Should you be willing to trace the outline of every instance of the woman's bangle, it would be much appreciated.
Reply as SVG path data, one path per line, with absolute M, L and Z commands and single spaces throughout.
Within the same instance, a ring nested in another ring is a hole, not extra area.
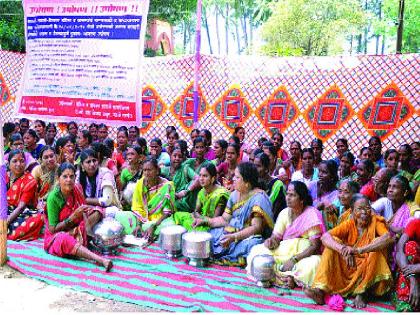
M 408 275 L 407 278 L 414 277 L 415 279 L 416 275 L 417 274 L 412 273 Z
M 235 233 L 234 238 L 234 242 L 237 243 L 238 243 L 238 233 Z
M 296 256 L 292 256 L 291 259 L 294 263 L 294 264 L 298 263 L 299 260 L 298 260 Z

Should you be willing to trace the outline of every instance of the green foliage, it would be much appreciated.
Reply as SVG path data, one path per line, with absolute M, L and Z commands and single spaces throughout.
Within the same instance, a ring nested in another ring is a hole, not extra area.
M 158 18 L 169 22 L 174 25 L 175 25 L 182 21 L 190 19 L 193 13 L 195 13 L 196 9 L 197 0 L 150 0 L 149 15 L 149 19 Z
M 24 25 L 24 20 L 22 4 L 20 1 L 8 1 L 6 2 L 0 1 L 0 43 L 1 49 L 6 50 L 22 52 L 25 52 Z
M 323 55 L 334 54 L 342 52 L 342 44 L 346 35 L 358 32 L 364 24 L 365 19 L 365 15 L 357 0 L 284 0 L 280 0 L 272 5 L 272 15 L 262 27 L 262 37 L 266 41 L 266 45 L 262 48 L 262 52 L 271 55 Z
M 403 27 L 403 33 L 402 52 L 407 53 L 418 53 L 420 50 L 420 1 L 416 0 L 405 0 L 404 18 Z M 388 38 L 396 38 L 398 23 L 398 14 L 399 0 L 383 0 L 383 10 L 384 18 L 381 20 L 375 20 L 373 26 L 375 34 L 386 36 Z

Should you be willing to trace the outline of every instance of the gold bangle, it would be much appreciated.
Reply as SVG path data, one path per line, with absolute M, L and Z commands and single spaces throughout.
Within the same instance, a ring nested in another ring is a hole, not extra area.
M 237 233 L 235 233 L 234 242 L 237 243 L 238 243 L 238 238 Z

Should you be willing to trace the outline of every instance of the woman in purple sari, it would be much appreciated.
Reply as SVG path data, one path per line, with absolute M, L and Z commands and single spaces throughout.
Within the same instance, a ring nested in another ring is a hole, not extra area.
M 246 266 L 246 258 L 254 245 L 263 243 L 264 238 L 269 236 L 274 225 L 272 210 L 272 206 L 269 198 L 265 192 L 258 188 L 258 171 L 255 165 L 249 162 L 243 162 L 235 169 L 234 184 L 235 191 L 231 194 L 224 212 L 222 216 L 211 218 L 197 218 L 193 223 L 193 227 L 205 225 L 209 226 L 213 239 L 213 252 L 216 263 L 224 265 L 239 266 Z

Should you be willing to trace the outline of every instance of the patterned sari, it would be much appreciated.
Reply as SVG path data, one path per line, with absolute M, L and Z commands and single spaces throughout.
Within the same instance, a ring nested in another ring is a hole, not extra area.
M 316 271 L 320 261 L 321 257 L 318 253 L 302 259 L 296 263 L 291 271 L 284 272 L 280 271 L 283 264 L 294 256 L 299 254 L 311 246 L 311 240 L 319 239 L 325 231 L 321 213 L 315 208 L 311 206 L 305 209 L 299 216 L 292 221 L 291 212 L 291 208 L 286 208 L 280 212 L 273 230 L 273 234 L 277 235 L 282 240 L 277 248 L 273 250 L 268 249 L 264 244 L 260 244 L 253 247 L 247 259 L 247 273 L 251 273 L 251 265 L 252 261 L 255 256 L 265 254 L 273 256 L 276 262 L 276 282 L 283 285 L 282 278 L 289 276 L 293 277 L 296 283 L 301 286 L 305 284 L 312 284 Z
M 212 245 L 215 262 L 221 264 L 226 265 L 245 266 L 247 257 L 252 247 L 257 244 L 261 244 L 265 238 L 269 236 L 274 225 L 272 210 L 272 206 L 269 198 L 266 193 L 260 191 L 255 193 L 245 200 L 239 201 L 240 194 L 234 190 L 229 199 L 225 211 L 232 216 L 228 226 L 224 227 L 214 228 L 209 231 L 212 235 L 213 239 Z M 224 235 L 240 231 L 249 226 L 253 217 L 262 217 L 263 223 L 263 231 L 262 235 L 253 235 L 236 243 L 232 242 L 228 248 L 224 248 L 220 242 Z
M 16 219 L 8 225 L 8 234 L 7 239 L 16 241 L 25 240 L 33 240 L 40 237 L 43 226 L 42 214 L 35 209 L 37 202 L 37 183 L 33 176 L 29 173 L 25 173 L 21 177 L 11 184 L 10 176 L 6 175 L 6 181 L 8 189 L 7 191 L 8 215 L 10 215 L 18 206 L 20 202 L 24 202 L 26 206 Z
M 410 222 L 407 226 L 404 233 L 408 235 L 409 241 L 405 243 L 404 250 L 404 254 L 406 255 L 407 259 L 409 265 L 414 264 L 420 264 L 420 219 L 415 219 Z M 398 312 L 409 312 L 420 311 L 420 308 L 414 309 L 409 302 L 410 290 L 410 279 L 405 277 L 398 267 L 396 290 L 393 294 L 392 300 Z M 420 286 L 420 279 L 418 273 L 416 276 L 417 286 Z
M 201 210 L 201 214 L 210 218 L 214 217 L 215 211 L 218 206 L 226 206 L 226 203 L 229 198 L 229 192 L 223 187 L 218 187 L 208 195 L 203 187 L 199 192 L 197 198 L 197 205 Z M 193 231 L 192 224 L 194 220 L 193 214 L 185 212 L 176 212 L 174 215 L 174 220 L 176 224 L 184 226 L 188 231 Z M 199 231 L 206 231 L 210 228 L 206 226 L 201 226 L 193 229 Z
M 165 214 L 172 214 L 175 208 L 174 204 L 175 198 L 174 187 L 173 182 L 167 180 L 163 178 L 159 178 L 163 181 L 159 184 L 148 189 L 144 183 L 144 177 L 137 182 L 133 197 L 132 210 L 138 221 L 142 222 L 142 230 L 145 231 Z M 155 230 L 155 236 L 159 235 L 161 227 L 173 224 L 173 220 L 172 217 L 167 217 Z
M 50 233 L 49 226 L 54 226 L 68 218 L 82 205 L 86 204 L 85 199 L 82 192 L 82 188 L 77 184 L 74 189 L 74 194 L 72 194 L 66 198 L 62 195 L 60 188 L 56 188 L 48 195 L 45 216 L 45 222 L 46 226 L 44 238 L 44 247 L 45 251 L 52 255 L 61 257 L 74 256 L 78 248 L 82 245 L 87 246 L 88 241 L 84 219 L 80 218 L 73 223 L 75 223 L 75 227 L 67 231 L 62 231 L 54 233 Z M 97 206 L 91 213 L 94 211 L 100 211 L 103 209 Z

